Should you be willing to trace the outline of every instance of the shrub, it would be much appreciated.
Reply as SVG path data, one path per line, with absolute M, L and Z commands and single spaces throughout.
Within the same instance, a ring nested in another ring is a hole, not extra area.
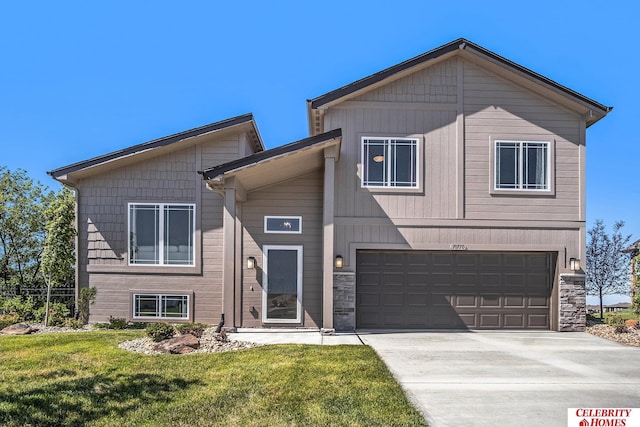
M 18 315 L 21 321 L 33 320 L 34 316 L 35 303 L 32 297 L 28 297 L 24 299 L 19 296 L 17 296 L 6 300 L 5 299 L 0 309 L 3 313 L 8 314 L 14 313 Z
M 123 318 L 118 318 L 110 316 L 109 319 L 109 329 L 120 330 L 126 329 L 127 327 L 127 320 Z
M 64 303 L 54 302 L 50 303 L 49 310 L 49 326 L 64 326 L 66 319 L 69 317 L 70 311 L 69 309 Z M 33 317 L 36 322 L 41 323 L 45 322 L 46 306 L 42 306 L 33 312 Z
M 605 322 L 609 325 L 616 326 L 620 326 L 624 325 L 624 320 L 623 316 L 617 313 L 616 313 L 606 316 L 605 317 Z
M 110 328 L 110 324 L 108 323 L 95 323 L 91 325 L 95 329 L 108 329 Z
M 4 329 L 6 327 L 20 322 L 19 314 L 15 313 L 11 313 L 9 314 L 4 314 L 0 315 L 0 329 Z
M 155 322 L 147 325 L 146 330 L 146 334 L 156 342 L 159 342 L 163 340 L 168 339 L 173 337 L 175 333 L 175 328 L 168 323 L 160 322 Z
M 64 326 L 67 327 L 74 329 L 81 329 L 84 325 L 84 324 L 81 320 L 72 318 L 67 318 L 65 322 Z
M 632 304 L 630 308 L 636 315 L 640 315 L 640 292 L 636 292 L 632 300 Z
M 635 329 L 639 329 L 639 321 L 635 319 L 627 319 L 624 324 L 629 328 Z
M 95 299 L 97 291 L 95 287 L 89 288 L 81 288 L 80 293 L 78 300 L 79 319 L 84 324 L 88 323 L 89 317 L 89 306 Z
M 174 327 L 180 335 L 191 334 L 198 338 L 201 338 L 205 329 L 209 326 L 201 323 L 186 323 L 182 324 L 179 324 Z
M 144 329 L 146 328 L 148 324 L 145 322 L 129 322 L 127 325 L 127 329 Z

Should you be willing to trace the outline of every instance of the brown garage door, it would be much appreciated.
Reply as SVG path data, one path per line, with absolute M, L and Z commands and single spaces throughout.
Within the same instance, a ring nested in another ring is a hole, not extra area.
M 363 329 L 369 328 L 436 329 L 550 329 L 550 308 L 553 271 L 556 255 L 551 253 L 408 251 L 357 251 L 356 310 L 356 327 Z

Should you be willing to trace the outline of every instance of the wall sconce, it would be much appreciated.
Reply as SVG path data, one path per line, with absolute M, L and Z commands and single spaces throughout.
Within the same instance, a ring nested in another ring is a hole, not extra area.
M 335 260 L 334 264 L 335 268 L 343 268 L 343 258 L 341 255 L 337 255 L 335 258 Z
M 377 155 L 373 157 L 373 161 L 377 163 L 380 163 L 384 161 L 384 156 L 382 155 Z
M 580 260 L 575 258 L 570 258 L 569 265 L 570 270 L 575 271 L 573 272 L 580 270 Z
M 247 269 L 255 269 L 256 265 L 256 259 L 253 257 L 248 257 L 247 260 Z

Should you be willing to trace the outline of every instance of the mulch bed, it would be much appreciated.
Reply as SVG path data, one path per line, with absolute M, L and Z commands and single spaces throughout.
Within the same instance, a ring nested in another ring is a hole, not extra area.
M 587 326 L 586 331 L 596 336 L 620 343 L 626 345 L 640 347 L 640 330 L 635 328 L 626 328 L 627 333 L 618 333 L 615 326 L 604 324 L 593 324 Z

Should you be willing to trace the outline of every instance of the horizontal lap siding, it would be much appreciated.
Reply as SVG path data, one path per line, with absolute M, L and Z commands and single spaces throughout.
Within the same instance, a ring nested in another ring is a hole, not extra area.
M 84 179 L 79 184 L 79 235 L 80 287 L 97 287 L 96 301 L 91 307 L 91 322 L 106 321 L 110 316 L 128 318 L 132 315 L 131 311 L 130 290 L 134 289 L 152 292 L 193 292 L 194 321 L 208 323 L 218 323 L 221 311 L 222 259 L 222 199 L 216 194 L 206 189 L 201 177 L 196 171 L 239 158 L 239 137 L 225 137 L 225 139 L 206 142 L 135 164 L 130 165 Z M 198 203 L 196 225 L 201 237 L 201 252 L 195 254 L 202 259 L 202 274 L 135 274 L 135 267 L 127 266 L 127 202 L 171 202 Z M 97 269 L 102 266 L 121 267 L 122 271 L 87 273 L 87 264 Z
M 242 204 L 243 246 L 243 283 L 242 306 L 242 327 L 262 327 L 262 246 L 267 245 L 303 245 L 303 321 L 305 327 L 320 327 L 322 323 L 321 315 L 322 309 L 322 225 L 323 175 L 320 170 L 277 185 L 247 194 L 247 201 Z M 283 215 L 302 216 L 302 234 L 264 234 L 264 215 L 285 216 Z M 244 263 L 251 256 L 256 259 L 258 266 L 255 270 L 246 270 Z
M 465 62 L 464 68 L 465 150 L 465 212 L 468 219 L 579 220 L 580 175 L 579 164 L 580 118 L 553 104 L 513 84 L 495 76 L 475 65 Z M 533 140 L 554 142 L 555 152 L 555 195 L 548 197 L 520 197 L 491 195 L 490 191 L 493 184 L 491 173 L 491 150 L 492 138 Z

